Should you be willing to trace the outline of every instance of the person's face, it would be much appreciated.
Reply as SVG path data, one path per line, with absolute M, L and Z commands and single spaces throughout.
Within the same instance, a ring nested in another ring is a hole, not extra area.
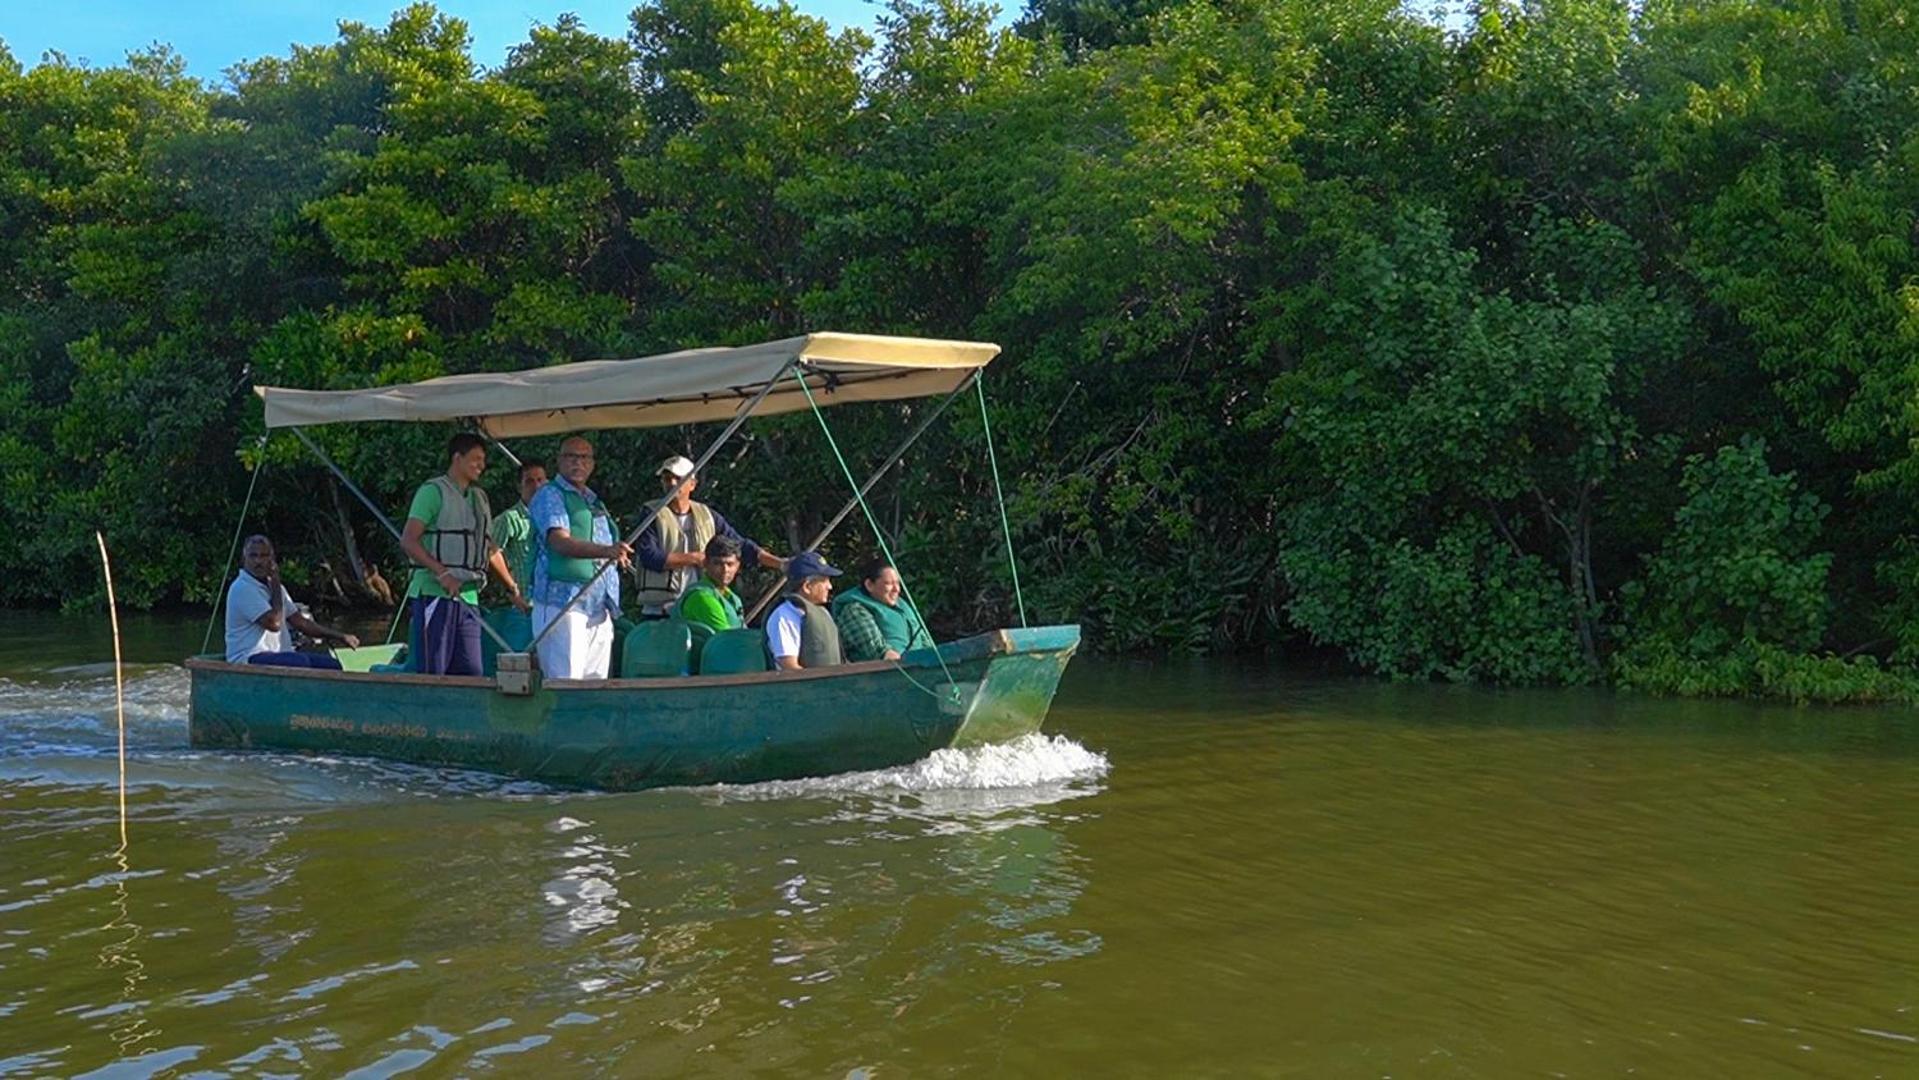
M 453 456 L 449 472 L 456 478 L 469 485 L 477 482 L 484 471 L 486 463 L 486 452 L 483 446 L 474 448 L 464 453 Z
M 681 497 L 690 498 L 692 493 L 698 486 L 698 474 L 690 474 L 683 483 L 669 473 L 662 473 L 660 477 L 663 491 L 677 498 Z
M 562 445 L 559 457 L 559 471 L 568 480 L 576 485 L 584 485 L 593 473 L 595 463 L 593 447 L 584 440 L 569 440 Z
M 736 579 L 740 566 L 740 560 L 737 555 L 717 556 L 708 555 L 705 560 L 704 567 L 706 575 L 716 584 L 722 587 L 728 587 Z
M 544 467 L 532 467 L 522 472 L 519 479 L 519 492 L 522 502 L 530 502 L 535 496 L 540 488 L 547 483 L 548 477 Z
M 263 581 L 269 577 L 276 565 L 275 553 L 270 543 L 257 541 L 246 546 L 243 553 L 243 566 L 249 574 Z
M 801 594 L 814 604 L 824 605 L 829 598 L 832 590 L 831 579 L 823 576 L 817 576 L 805 579 L 801 586 Z
M 902 590 L 900 577 L 894 567 L 885 567 L 874 577 L 863 582 L 867 593 L 889 606 L 896 606 Z

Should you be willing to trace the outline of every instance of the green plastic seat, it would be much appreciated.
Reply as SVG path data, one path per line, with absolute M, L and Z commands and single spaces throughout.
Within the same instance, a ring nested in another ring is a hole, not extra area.
M 715 633 L 703 648 L 699 672 L 704 675 L 741 674 L 767 671 L 769 667 L 764 633 L 758 630 L 739 629 Z
M 338 648 L 333 650 L 333 655 L 340 663 L 344 671 L 363 672 L 394 669 L 396 656 L 407 647 L 402 643 L 380 645 L 369 645 L 356 648 Z
M 679 619 L 641 621 L 625 635 L 621 652 L 620 678 L 656 678 L 680 676 L 687 673 L 691 649 L 691 631 L 688 623 Z
M 688 623 L 691 634 L 691 649 L 688 667 L 689 671 L 698 671 L 705 644 L 717 633 L 710 625 L 702 623 Z
M 525 652 L 532 638 L 531 616 L 509 607 L 489 610 L 483 616 L 484 622 L 508 642 L 511 651 Z M 502 650 L 491 634 L 482 631 L 481 638 L 483 673 L 491 677 L 497 671 L 497 656 Z

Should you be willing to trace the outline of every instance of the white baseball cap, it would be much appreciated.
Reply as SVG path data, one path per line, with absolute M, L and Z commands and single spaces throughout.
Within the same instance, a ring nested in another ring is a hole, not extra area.
M 656 471 L 660 475 L 670 475 L 676 480 L 683 480 L 694 471 L 695 467 L 693 462 L 683 456 L 675 455 L 662 461 Z

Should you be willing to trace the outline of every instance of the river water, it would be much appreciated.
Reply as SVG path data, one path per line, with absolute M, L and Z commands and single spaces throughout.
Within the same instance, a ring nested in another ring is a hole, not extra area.
M 194 752 L 186 744 L 187 677 L 171 660 L 199 645 L 202 624 L 174 617 L 128 624 L 129 838 L 119 849 L 110 643 L 100 622 L 0 612 L 0 1076 L 950 1075 L 1411 1076 L 1919 1076 L 1919 722 L 1913 712 L 1656 701 L 1590 692 L 1503 692 L 1328 679 L 1256 664 L 1074 662 L 1043 739 L 882 773 L 748 787 L 598 795 L 370 761 Z

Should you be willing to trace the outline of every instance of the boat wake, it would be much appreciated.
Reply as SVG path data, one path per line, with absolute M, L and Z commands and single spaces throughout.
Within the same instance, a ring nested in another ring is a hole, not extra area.
M 689 789 L 723 802 L 857 796 L 887 804 L 890 816 L 974 817 L 995 815 L 1010 809 L 1036 806 L 1097 793 L 1099 781 L 1111 770 L 1106 756 L 1062 735 L 1031 734 L 1007 743 L 960 749 L 941 749 L 907 766 L 822 777 Z

